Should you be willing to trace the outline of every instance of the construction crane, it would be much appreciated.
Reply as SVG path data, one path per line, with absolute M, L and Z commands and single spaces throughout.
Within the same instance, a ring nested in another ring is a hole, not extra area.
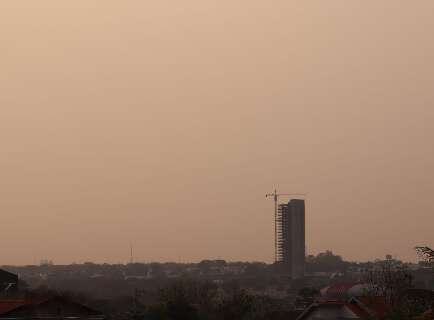
M 277 227 L 278 205 L 278 198 L 281 196 L 306 196 L 306 194 L 300 193 L 278 193 L 276 189 L 275 188 L 274 193 L 272 193 L 266 194 L 266 198 L 271 197 L 273 197 L 274 201 L 274 235 L 275 255 L 275 262 L 277 262 L 278 258 L 278 240 L 277 236 L 278 232 Z

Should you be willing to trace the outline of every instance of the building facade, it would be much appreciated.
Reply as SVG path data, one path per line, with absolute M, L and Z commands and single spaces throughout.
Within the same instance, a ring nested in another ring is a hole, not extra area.
M 277 259 L 284 267 L 286 272 L 294 279 L 299 278 L 304 276 L 305 264 L 305 200 L 293 199 L 286 204 L 279 204 L 277 222 Z

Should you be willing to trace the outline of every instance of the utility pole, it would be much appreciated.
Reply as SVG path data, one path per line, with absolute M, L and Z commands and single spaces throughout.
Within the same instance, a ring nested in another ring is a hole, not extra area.
M 275 188 L 274 193 L 272 193 L 266 194 L 266 198 L 271 197 L 273 197 L 274 201 L 274 240 L 275 258 L 275 262 L 278 262 L 278 232 L 277 228 L 278 222 L 277 220 L 278 216 L 278 198 L 281 196 L 306 196 L 306 194 L 298 193 L 290 193 L 286 194 L 282 193 L 278 193 L 276 189 Z

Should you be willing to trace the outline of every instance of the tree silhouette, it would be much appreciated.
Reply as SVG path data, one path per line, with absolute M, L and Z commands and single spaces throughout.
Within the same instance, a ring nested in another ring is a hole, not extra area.
M 434 263 L 434 250 L 429 247 L 425 246 L 419 246 L 415 248 L 419 256 L 420 256 L 426 261 L 430 263 Z

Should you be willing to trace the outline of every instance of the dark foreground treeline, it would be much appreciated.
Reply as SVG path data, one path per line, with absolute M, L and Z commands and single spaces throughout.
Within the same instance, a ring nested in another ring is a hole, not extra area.
M 94 306 L 100 309 L 112 319 L 134 319 L 165 320 L 188 319 L 194 320 L 216 319 L 234 320 L 245 319 L 257 320 L 276 319 L 295 319 L 300 312 L 295 311 L 294 306 L 290 299 L 251 295 L 247 290 L 243 289 L 235 282 L 221 286 L 208 281 L 202 281 L 183 279 L 174 280 L 165 287 L 159 290 L 155 302 L 144 304 L 140 298 L 141 292 L 137 292 L 136 296 L 129 300 L 104 302 L 94 302 Z
M 129 295 L 124 296 L 120 295 L 109 299 L 98 299 L 91 295 L 78 291 L 53 290 L 46 287 L 41 287 L 31 290 L 27 289 L 18 291 L 12 296 L 1 298 L 6 299 L 36 299 L 62 296 L 70 300 L 92 308 L 99 311 L 109 319 L 130 320 L 134 319 L 153 320 L 170 320 L 185 319 L 198 320 L 213 319 L 217 320 L 248 319 L 252 320 L 281 319 L 292 320 L 302 312 L 296 308 L 295 300 L 291 295 L 280 297 L 275 297 L 253 293 L 247 289 L 242 288 L 238 282 L 234 281 L 217 283 L 207 280 L 201 280 L 185 278 L 167 280 L 163 286 L 156 288 L 136 289 Z

